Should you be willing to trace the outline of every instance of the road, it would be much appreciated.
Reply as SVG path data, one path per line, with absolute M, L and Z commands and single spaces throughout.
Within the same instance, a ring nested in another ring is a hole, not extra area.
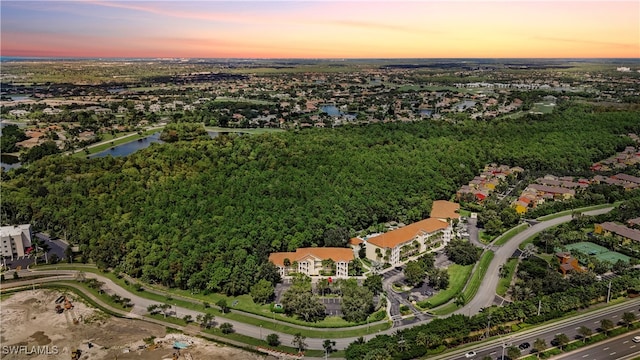
M 464 358 L 464 354 L 472 349 L 478 354 L 473 358 L 481 359 L 488 355 L 491 359 L 499 358 L 502 354 L 503 344 L 518 346 L 526 341 L 532 346 L 537 337 L 544 339 L 549 347 L 556 334 L 560 333 L 564 333 L 572 340 L 576 339 L 577 334 L 577 329 L 581 326 L 585 326 L 591 329 L 595 335 L 601 319 L 610 319 L 615 323 L 620 320 L 623 312 L 631 312 L 637 315 L 635 316 L 640 318 L 640 297 L 626 302 L 602 308 L 591 312 L 585 313 L 566 319 L 540 327 L 520 332 L 485 342 L 470 345 L 465 348 L 432 358 L 439 360 L 451 360 Z M 581 358 L 579 360 L 601 360 L 601 357 Z M 529 354 L 531 347 L 521 352 L 523 356 Z M 633 349 L 640 350 L 640 346 Z M 629 339 L 633 336 L 626 335 Z
M 634 331 L 636 332 L 621 335 L 606 341 L 591 345 L 554 358 L 554 359 L 571 360 L 628 360 L 640 358 L 640 343 L 635 343 L 631 341 L 632 337 L 635 336 L 640 335 L 640 331 Z
M 468 304 L 456 311 L 467 315 L 470 311 L 474 314 L 484 307 L 492 305 L 498 278 L 498 268 L 513 253 L 520 243 L 529 237 L 545 229 L 571 220 L 571 214 L 537 224 L 517 235 L 498 250 L 477 295 Z M 129 292 L 106 277 L 86 271 L 85 278 L 95 278 L 104 283 L 110 294 L 117 294 L 122 297 L 131 299 L 135 305 L 131 313 L 139 316 L 145 314 L 147 307 L 159 303 Z M 293 339 L 292 335 L 264 329 L 260 326 L 251 325 L 228 319 L 220 319 L 218 322 L 228 322 L 232 324 L 236 332 L 256 338 L 264 338 L 267 334 L 274 333 L 278 334 L 283 344 L 290 345 Z M 357 338 L 335 338 L 331 336 L 332 329 L 313 329 L 327 332 L 327 336 L 322 338 L 309 338 L 305 341 L 311 349 L 323 349 L 322 342 L 326 339 L 336 340 L 336 349 L 344 349 Z M 414 326 L 429 321 L 417 318 L 411 321 L 399 323 L 397 327 L 378 333 L 380 334 L 392 334 L 399 329 Z M 174 305 L 172 309 L 180 318 L 188 314 L 195 318 L 200 313 L 186 308 L 178 307 Z M 62 275 L 72 277 L 78 271 L 70 270 L 60 270 L 50 271 L 38 271 L 37 274 Z M 589 215 L 599 214 L 608 212 L 612 208 L 607 208 L 585 213 Z M 2 288 L 13 287 L 15 283 L 2 284 Z M 372 334 L 363 337 L 368 340 L 378 334 Z M 398 298 L 397 307 L 402 300 Z M 265 323 L 272 321 L 265 318 Z M 39 280 L 27 282 L 31 284 Z
M 495 299 L 496 293 L 495 293 L 499 279 L 499 267 L 507 261 L 523 241 L 546 229 L 559 225 L 559 224 L 571 221 L 572 214 L 537 223 L 522 232 L 516 235 L 505 244 L 499 247 L 493 246 L 495 252 L 493 260 L 490 264 L 485 276 L 475 297 L 469 301 L 466 305 L 458 309 L 455 313 L 460 314 L 477 314 L 481 309 L 493 305 Z M 606 213 L 612 210 L 613 207 L 584 212 L 587 215 L 597 215 Z

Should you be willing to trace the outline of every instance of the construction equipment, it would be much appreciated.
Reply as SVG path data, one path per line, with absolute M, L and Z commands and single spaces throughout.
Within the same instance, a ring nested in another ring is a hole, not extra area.
M 67 297 L 65 297 L 65 303 L 64 308 L 68 310 L 73 309 L 73 304 L 71 303 Z
M 56 313 L 60 314 L 63 313 L 64 309 L 61 305 L 56 305 L 55 309 Z
M 71 360 L 79 360 L 81 356 L 82 352 L 80 349 L 73 349 L 71 353 Z

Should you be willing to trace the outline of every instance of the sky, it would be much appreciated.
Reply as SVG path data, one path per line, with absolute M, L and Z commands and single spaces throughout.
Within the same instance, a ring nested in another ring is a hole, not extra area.
M 589 1 L 567 0 L 546 1 L 502 0 L 479 1 L 475 0 L 353 1 L 217 1 L 211 0 L 189 1 L 45 1 L 1 0 L 0 5 L 0 56 L 69 57 L 234 58 L 640 58 L 640 0 L 624 1 Z

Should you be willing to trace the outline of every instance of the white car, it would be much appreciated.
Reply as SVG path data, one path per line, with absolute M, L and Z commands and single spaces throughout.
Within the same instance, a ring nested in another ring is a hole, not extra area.
M 466 359 L 467 358 L 471 358 L 475 356 L 476 356 L 476 352 L 475 351 L 471 351 L 465 354 Z
M 632 341 L 636 343 L 640 343 L 640 336 L 636 336 L 632 338 Z

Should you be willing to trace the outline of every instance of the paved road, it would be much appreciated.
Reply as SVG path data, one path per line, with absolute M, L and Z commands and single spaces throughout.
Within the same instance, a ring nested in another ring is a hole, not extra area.
M 640 335 L 640 331 L 634 331 L 636 332 L 621 335 L 604 342 L 602 342 L 588 346 L 554 358 L 554 359 L 571 360 L 628 360 L 640 358 L 640 343 L 635 343 L 630 340 L 635 336 Z
M 458 309 L 455 313 L 460 314 L 476 314 L 483 308 L 491 306 L 494 302 L 496 289 L 499 279 L 499 267 L 505 263 L 523 241 L 546 229 L 559 225 L 559 224 L 571 221 L 573 215 L 568 215 L 541 222 L 532 226 L 520 233 L 516 235 L 505 244 L 497 248 L 494 245 L 495 252 L 494 257 L 488 269 L 476 296 L 464 306 Z M 602 209 L 584 212 L 587 215 L 597 215 L 606 213 L 613 209 L 612 207 Z
M 615 322 L 620 320 L 622 313 L 627 312 L 633 312 L 638 317 L 640 317 L 640 297 L 626 302 L 606 307 L 547 325 L 500 338 L 481 343 L 472 344 L 463 349 L 434 357 L 434 359 L 441 360 L 451 360 L 464 358 L 464 354 L 472 349 L 478 354 L 473 358 L 478 359 L 488 356 L 493 359 L 498 358 L 502 355 L 503 344 L 518 346 L 526 341 L 532 346 L 537 337 L 544 339 L 550 348 L 551 340 L 559 333 L 564 333 L 572 340 L 576 338 L 577 330 L 580 326 L 586 326 L 592 330 L 594 335 L 598 332 L 596 330 L 599 326 L 600 320 L 605 319 L 609 319 Z M 596 358 L 592 357 L 578 360 L 601 360 L 600 356 Z M 531 347 L 521 353 L 523 356 L 529 354 Z
M 498 267 L 513 253 L 520 243 L 529 237 L 545 229 L 571 220 L 571 214 L 535 225 L 516 236 L 498 250 L 476 297 L 466 305 L 456 312 L 466 314 L 470 312 L 474 314 L 484 307 L 491 305 L 493 301 L 498 278 L 497 271 Z M 131 312 L 133 314 L 141 315 L 146 313 L 146 309 L 149 305 L 158 304 L 158 302 L 146 299 L 129 292 L 107 278 L 97 274 L 86 272 L 85 277 L 90 278 L 95 278 L 104 283 L 109 292 L 117 294 L 124 298 L 130 298 L 135 305 Z M 265 330 L 260 326 L 251 325 L 231 320 L 225 319 L 222 321 L 232 323 L 235 330 L 239 333 L 256 338 L 264 338 L 267 334 L 274 333 L 278 334 L 283 344 L 290 344 L 294 336 L 275 331 Z M 322 349 L 322 343 L 325 338 L 331 338 L 331 329 L 326 329 L 328 336 L 321 338 L 309 338 L 305 340 L 311 349 Z M 188 314 L 195 318 L 199 312 L 175 306 L 171 309 L 180 317 Z M 379 333 L 391 334 L 399 329 L 417 325 L 421 322 L 417 319 L 410 322 L 403 323 L 399 326 Z M 335 339 L 337 349 L 344 349 L 357 338 L 347 338 Z M 62 275 L 76 274 L 78 272 L 71 270 L 59 270 L 57 271 L 42 271 L 41 274 Z M 585 213 L 591 215 L 606 213 L 613 208 L 607 208 Z M 373 334 L 363 337 L 368 340 L 378 334 Z M 4 288 L 12 285 L 9 283 L 2 286 Z M 398 306 L 402 299 L 398 299 Z M 395 276 L 391 275 L 388 280 Z

